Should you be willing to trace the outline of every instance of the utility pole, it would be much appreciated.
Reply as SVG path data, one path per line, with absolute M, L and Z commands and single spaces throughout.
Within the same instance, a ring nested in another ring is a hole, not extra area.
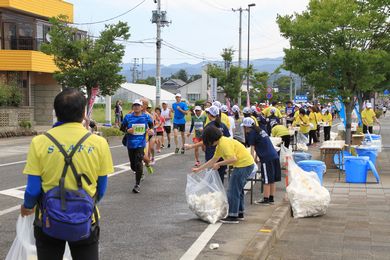
M 166 11 L 161 11 L 161 0 L 153 0 L 155 1 L 153 2 L 157 4 L 157 10 L 153 11 L 152 14 L 152 23 L 156 23 L 157 30 L 156 43 L 156 101 L 155 106 L 158 107 L 160 106 L 161 86 L 161 41 L 162 43 L 161 34 L 161 27 L 167 26 L 171 22 L 167 22 Z
M 142 58 L 141 73 L 141 78 L 143 81 L 144 77 L 144 58 Z
M 247 58 L 247 107 L 250 107 L 250 102 L 249 85 L 249 64 L 250 54 L 249 56 L 250 50 L 250 8 L 255 6 L 255 3 L 251 3 L 253 4 L 248 4 L 248 41 Z
M 291 102 L 293 99 L 292 94 L 293 96 L 292 86 L 293 88 L 293 78 L 291 72 L 290 73 L 290 98 Z
M 239 50 L 238 63 L 238 67 L 241 68 L 242 56 L 241 58 L 242 42 L 242 11 L 248 11 L 248 9 L 242 9 L 242 7 L 241 7 L 237 9 L 232 9 L 233 12 L 239 11 Z M 240 89 L 238 99 L 239 106 L 241 106 L 241 83 L 240 85 Z
M 137 64 L 138 58 L 134 58 L 133 66 L 131 70 L 132 72 L 132 81 L 134 84 L 137 80 L 138 75 L 137 68 L 138 65 Z

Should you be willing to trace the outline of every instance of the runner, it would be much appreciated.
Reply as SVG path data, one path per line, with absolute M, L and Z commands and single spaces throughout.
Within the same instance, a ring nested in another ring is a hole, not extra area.
M 147 113 L 151 118 L 153 122 L 153 132 L 149 132 L 151 133 L 146 136 L 148 136 L 147 141 L 148 139 L 148 147 L 147 151 L 148 151 L 147 155 L 150 160 L 150 165 L 154 165 L 155 161 L 154 162 L 155 150 L 155 142 L 156 144 L 155 130 L 154 132 L 155 126 L 154 128 L 155 123 L 154 119 L 155 117 L 155 113 L 153 112 L 151 103 L 148 102 L 147 107 Z
M 165 120 L 163 116 L 161 114 L 161 110 L 158 106 L 156 109 L 155 107 L 155 112 L 154 117 L 155 115 L 154 122 L 154 126 L 156 134 L 156 141 L 157 153 L 160 153 L 163 144 L 163 140 L 164 126 Z
M 180 131 L 182 144 L 181 150 L 181 154 L 184 154 L 185 150 L 184 148 L 185 142 L 185 127 L 186 121 L 185 116 L 188 112 L 188 108 L 186 103 L 181 101 L 181 94 L 179 93 L 175 95 L 176 101 L 172 106 L 174 113 L 173 125 L 174 135 L 174 140 L 176 148 L 175 149 L 175 153 L 177 154 L 180 150 L 178 146 L 178 134 Z
M 168 145 L 167 143 L 167 148 L 170 148 L 171 144 L 170 145 L 171 137 L 171 133 L 172 121 L 173 116 L 171 108 L 168 108 L 168 104 L 166 102 L 162 102 L 162 109 L 161 114 L 164 118 L 165 119 L 164 128 L 164 132 L 166 133 L 167 139 Z M 164 139 L 163 137 L 162 147 L 164 148 Z
M 191 134 L 193 129 L 195 128 L 195 134 L 193 139 L 193 143 L 196 144 L 202 141 L 202 134 L 205 123 L 206 117 L 203 113 L 203 112 L 200 106 L 196 106 L 194 109 L 194 114 L 192 115 L 191 122 L 191 126 L 189 132 L 188 131 L 187 136 L 188 138 Z M 195 165 L 196 167 L 200 165 L 199 154 L 199 148 L 197 145 L 195 148 Z
M 127 146 L 131 169 L 135 172 L 135 177 L 136 181 L 135 185 L 133 189 L 133 193 L 140 193 L 140 183 L 143 176 L 143 167 L 142 162 L 144 158 L 146 143 L 146 133 L 148 132 L 149 135 L 153 135 L 152 131 L 153 125 L 152 118 L 147 114 L 142 112 L 142 101 L 137 99 L 133 103 L 132 107 L 133 111 L 132 113 L 126 115 L 123 121 L 123 124 L 126 128 L 126 137 L 127 135 L 126 146 Z M 145 166 L 148 168 L 151 168 L 150 164 Z

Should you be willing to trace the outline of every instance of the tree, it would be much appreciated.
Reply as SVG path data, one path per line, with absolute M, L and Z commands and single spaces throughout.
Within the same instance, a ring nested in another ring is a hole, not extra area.
M 191 75 L 189 78 L 187 83 L 189 83 L 197 80 L 203 77 L 202 76 L 201 74 L 194 74 L 196 75 Z
M 120 65 L 125 52 L 125 46 L 116 41 L 120 39 L 126 40 L 130 37 L 128 24 L 120 21 L 115 25 L 105 25 L 105 28 L 96 39 L 89 37 L 83 37 L 77 40 L 75 36 L 78 29 L 68 26 L 66 16 L 59 16 L 61 17 L 49 19 L 52 25 L 49 33 L 51 41 L 42 45 L 41 49 L 44 53 L 54 56 L 54 61 L 59 70 L 54 73 L 54 78 L 64 87 L 71 87 L 86 90 L 88 101 L 90 100 L 92 88 L 99 87 L 100 95 L 113 95 L 115 92 L 125 80 L 124 76 L 120 75 L 121 67 Z
M 141 84 L 145 84 L 155 86 L 156 81 L 155 77 L 152 77 L 150 76 L 145 79 L 140 79 L 136 81 L 136 83 Z
M 291 71 L 305 77 L 308 84 L 314 87 L 317 94 L 324 94 L 328 96 L 341 97 L 346 107 L 346 143 L 351 144 L 351 114 L 357 97 L 362 92 L 370 92 L 375 91 L 377 86 L 386 80 L 390 66 L 390 54 L 389 50 L 390 38 L 390 28 L 389 15 L 390 9 L 388 0 L 311 0 L 307 10 L 300 14 L 278 16 L 277 20 L 282 35 L 290 41 L 290 49 L 285 49 L 285 67 Z
M 282 76 L 278 78 L 274 83 L 278 89 L 279 93 L 289 94 L 290 92 L 290 86 L 292 79 L 288 76 Z
M 188 79 L 188 76 L 186 70 L 182 69 L 181 69 L 170 77 L 173 79 L 179 79 L 187 83 Z
M 230 69 L 234 54 L 234 51 L 232 47 L 228 48 L 224 48 L 222 54 L 221 52 L 221 57 L 222 57 L 224 61 L 224 65 L 225 71 L 228 71 Z

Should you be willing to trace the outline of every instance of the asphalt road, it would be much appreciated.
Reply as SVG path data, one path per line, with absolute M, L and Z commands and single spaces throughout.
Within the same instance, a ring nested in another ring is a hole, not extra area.
M 100 245 L 101 259 L 179 259 L 190 247 L 208 225 L 198 220 L 189 210 L 185 198 L 186 176 L 189 172 L 194 162 L 192 151 L 185 154 L 173 154 L 173 148 L 164 150 L 158 155 L 159 159 L 156 163 L 155 174 L 147 175 L 141 186 L 141 194 L 133 194 L 131 190 L 134 184 L 134 175 L 129 169 L 126 149 L 120 143 L 120 139 L 110 141 L 110 145 L 114 163 L 117 174 L 109 178 L 109 183 L 107 192 L 99 207 L 102 216 L 101 225 L 101 239 Z M 22 175 L 30 138 L 18 138 L 12 139 L 0 140 L 0 259 L 4 259 L 15 236 L 15 224 L 19 211 L 15 208 L 23 202 L 19 197 L 23 197 L 23 187 L 26 183 L 26 177 Z

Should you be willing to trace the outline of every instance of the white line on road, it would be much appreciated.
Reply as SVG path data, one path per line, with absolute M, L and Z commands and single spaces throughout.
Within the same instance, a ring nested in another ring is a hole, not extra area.
M 16 211 L 20 209 L 20 205 L 19 205 L 12 207 L 5 210 L 0 211 L 0 216 L 2 216 L 11 212 Z

